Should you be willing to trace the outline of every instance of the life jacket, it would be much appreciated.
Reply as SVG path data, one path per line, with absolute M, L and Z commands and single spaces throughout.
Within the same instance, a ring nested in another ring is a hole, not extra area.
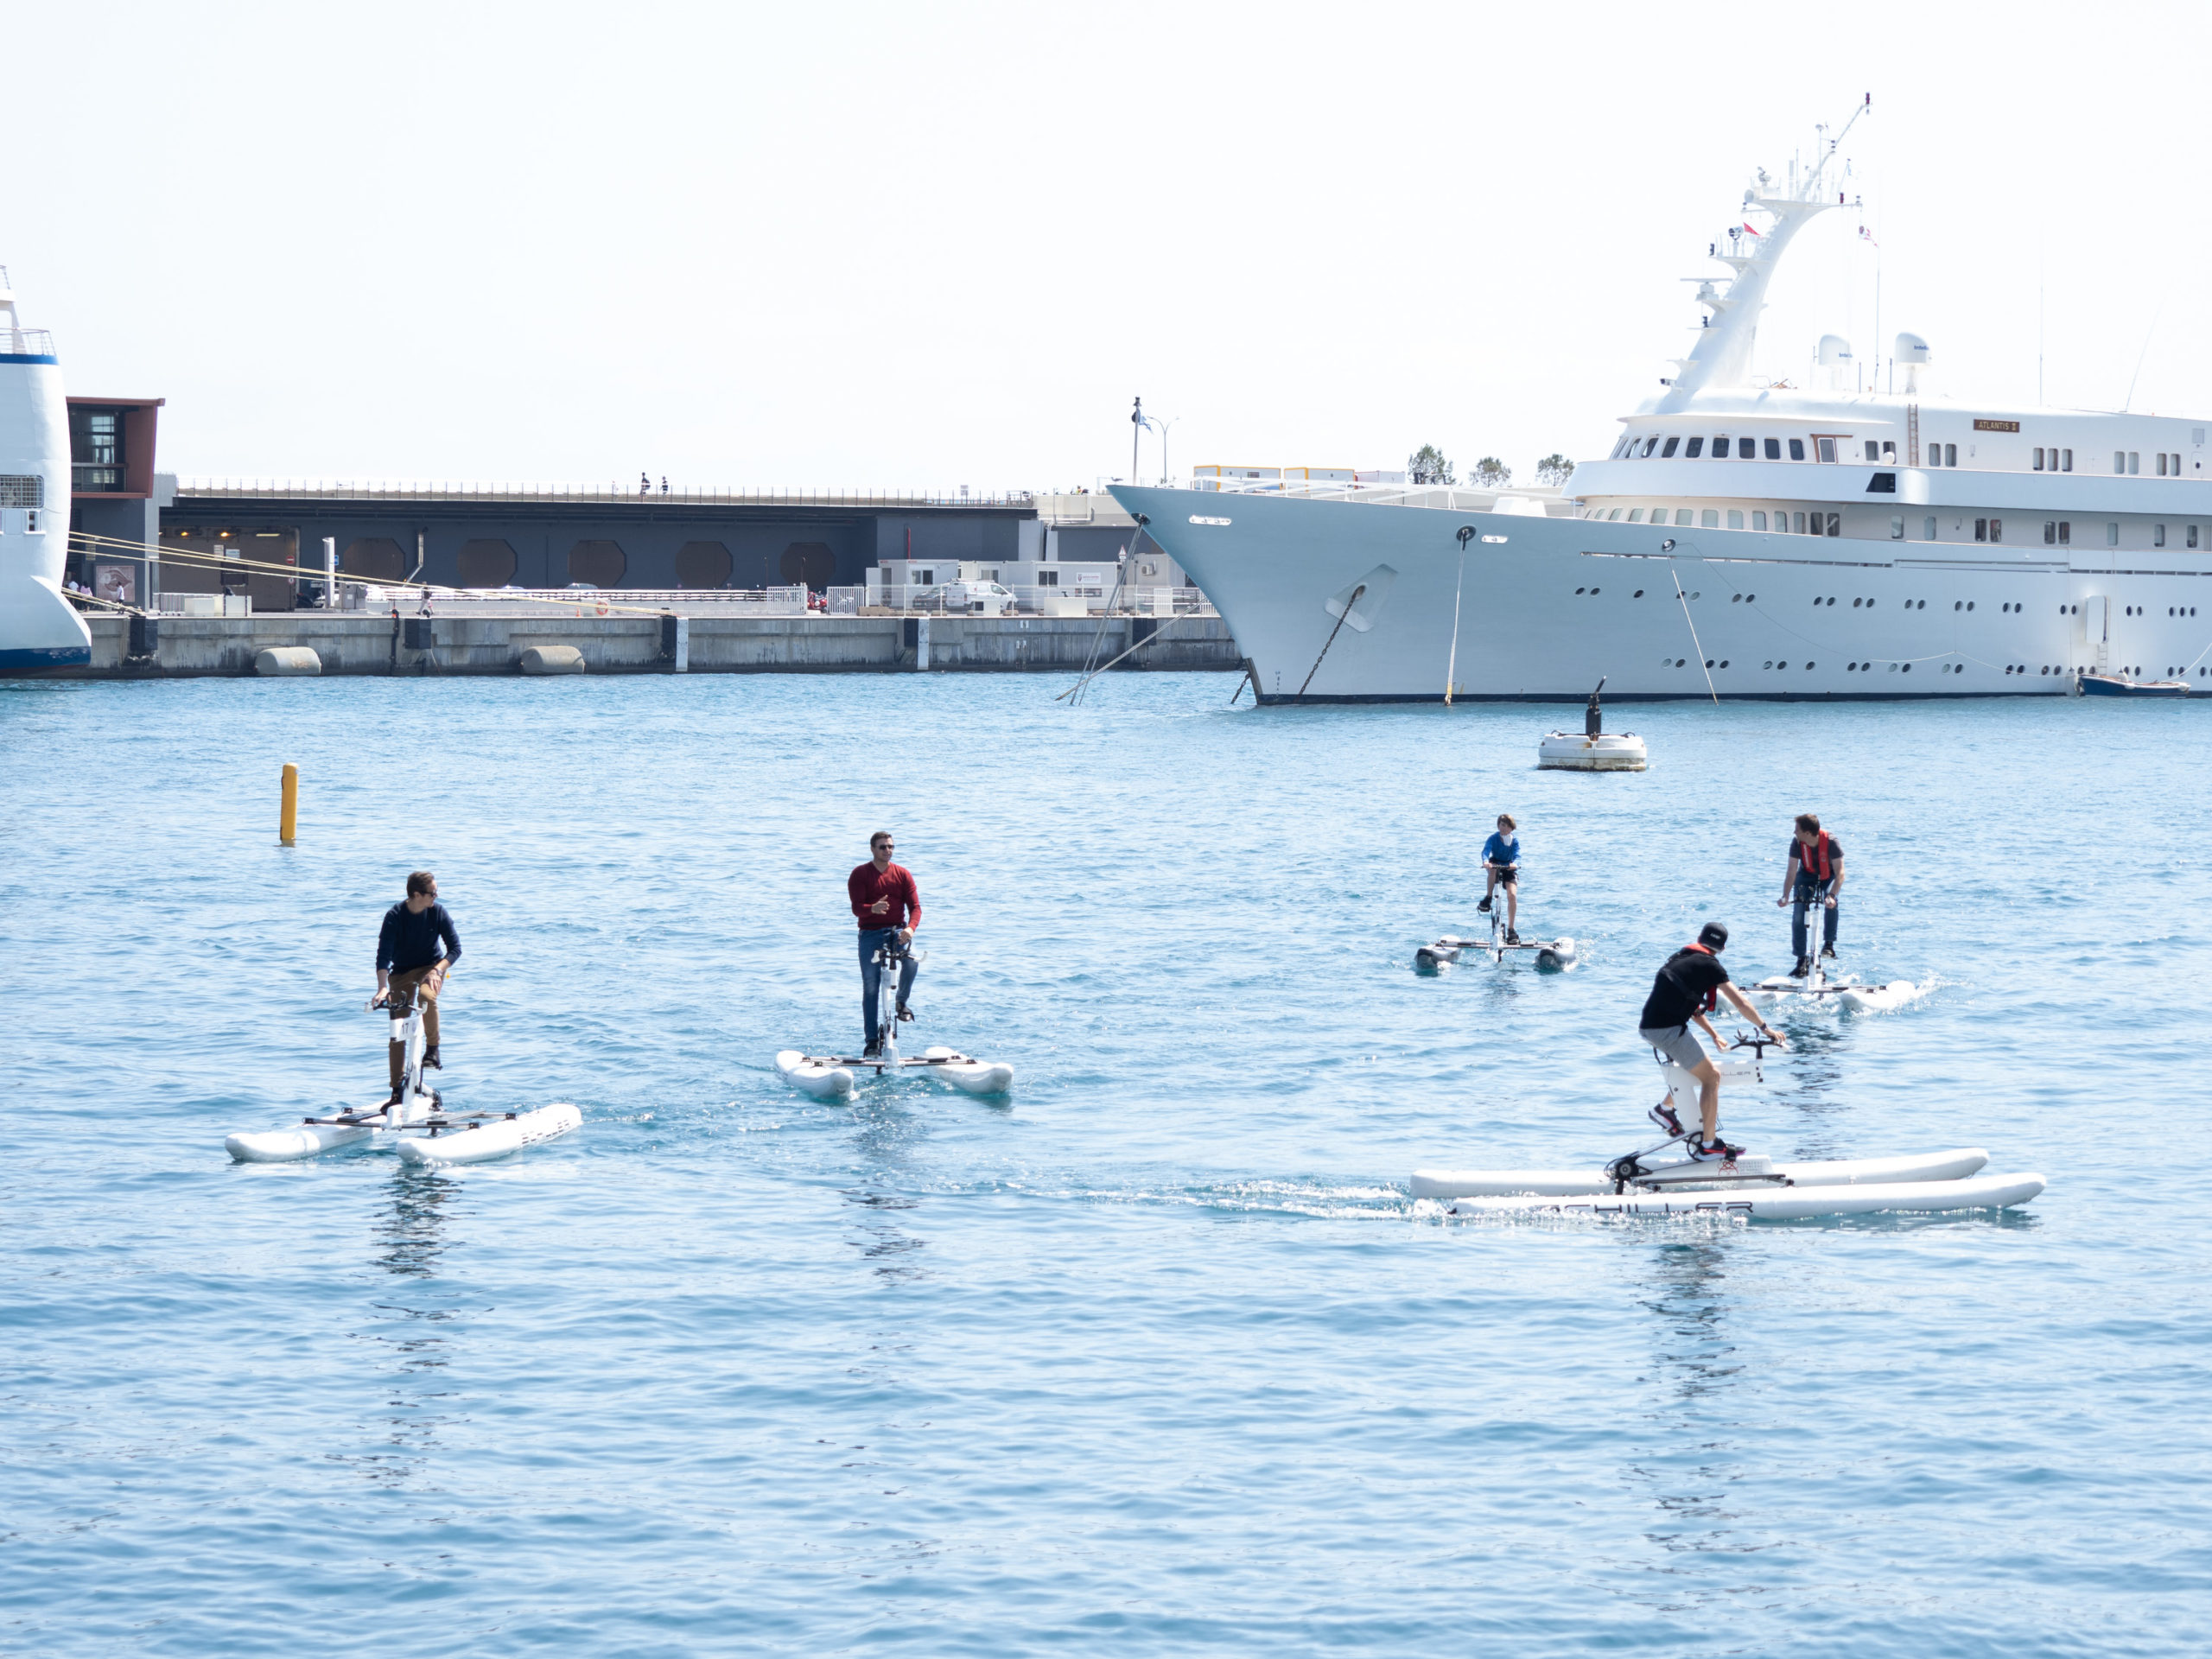
M 1718 987 L 1713 987 L 1706 990 L 1703 996 L 1700 1011 L 1708 1014 L 1717 1011 Z M 1717 955 L 1712 949 L 1698 943 L 1694 942 L 1684 947 L 1685 953 L 1693 952 L 1712 957 Z
M 1815 841 L 1809 848 L 1799 841 L 1796 844 L 1801 874 L 1808 875 L 1823 885 L 1832 880 L 1830 836 L 1823 830 L 1817 834 Z

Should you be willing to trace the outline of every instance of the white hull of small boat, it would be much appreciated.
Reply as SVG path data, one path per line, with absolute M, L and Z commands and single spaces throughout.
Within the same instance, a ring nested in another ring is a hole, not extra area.
M 1816 982 L 1779 975 L 1757 982 L 1751 988 L 1751 995 L 1782 1001 L 1802 1001 L 1813 1006 L 1838 1007 L 1859 1012 L 1891 1011 L 1904 1005 L 1919 995 L 1922 988 L 1915 982 L 1902 980 L 1883 983 L 1862 983 L 1849 976 Z
M 776 1058 L 777 1069 L 792 1086 L 819 1098 L 834 1099 L 850 1096 L 861 1075 L 881 1077 L 888 1074 L 926 1077 L 975 1096 L 1005 1094 L 1011 1088 L 1014 1072 L 1009 1065 L 981 1061 L 947 1046 L 931 1046 L 918 1057 L 902 1057 L 894 1052 L 880 1057 L 812 1057 L 798 1051 L 780 1051 Z
M 427 1166 L 476 1163 L 505 1156 L 570 1132 L 581 1127 L 581 1110 L 572 1103 L 556 1103 L 505 1117 L 472 1123 L 467 1128 L 409 1134 L 399 1141 L 397 1151 L 404 1162 Z
M 1516 1212 L 1649 1217 L 1707 1215 L 1763 1220 L 1792 1220 L 1881 1212 L 1931 1212 L 2006 1208 L 2030 1202 L 2047 1185 L 2040 1173 L 1974 1177 L 1963 1179 L 1804 1188 L 1793 1187 L 1587 1195 L 1475 1196 L 1451 1201 L 1446 1212 L 1452 1217 Z
M 1539 744 L 1539 769 L 1564 769 L 1598 772 L 1646 770 L 1648 762 L 1645 741 L 1633 734 L 1605 734 L 1592 738 L 1583 734 L 1555 731 L 1547 734 Z
M 837 1099 L 851 1096 L 855 1089 L 855 1073 L 848 1067 L 834 1060 L 816 1058 L 794 1049 L 779 1052 L 775 1058 L 776 1067 L 791 1086 L 817 1098 Z
M 1987 1165 L 1988 1154 L 1981 1148 L 1965 1148 L 1901 1157 L 1777 1163 L 1764 1156 L 1746 1155 L 1732 1166 L 1691 1160 L 1646 1166 L 1636 1185 L 1652 1185 L 1667 1190 L 1741 1188 L 1758 1181 L 1764 1190 L 1786 1190 L 1770 1183 L 1777 1176 L 1796 1188 L 1948 1182 L 1973 1175 Z M 1616 1183 L 1604 1170 L 1525 1170 L 1484 1171 L 1416 1170 L 1411 1179 L 1412 1196 L 1418 1199 L 1449 1200 L 1480 1197 L 1611 1195 Z
M 277 1130 L 233 1134 L 226 1138 L 226 1149 L 236 1162 L 279 1162 L 302 1160 L 373 1139 L 377 1133 L 389 1127 L 387 1114 L 379 1111 L 363 1116 L 356 1123 L 311 1122 Z

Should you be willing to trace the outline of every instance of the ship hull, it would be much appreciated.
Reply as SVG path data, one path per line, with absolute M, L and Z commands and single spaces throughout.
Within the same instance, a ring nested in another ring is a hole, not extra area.
M 0 494 L 0 673 L 16 674 L 85 665 L 91 661 L 91 635 L 83 620 L 60 592 L 65 571 L 71 498 L 71 465 L 67 405 L 60 365 L 50 355 L 0 353 L 0 479 L 10 480 Z
M 1475 701 L 1583 701 L 1603 677 L 1606 700 L 1832 701 L 2071 694 L 2075 674 L 2119 664 L 2189 665 L 2204 649 L 2199 624 L 2165 615 L 2202 588 L 2196 560 L 2161 559 L 2170 570 L 2099 571 L 2005 549 L 1652 526 L 1334 499 L 1112 486 L 1112 493 L 1205 592 L 1231 627 L 1262 703 Z

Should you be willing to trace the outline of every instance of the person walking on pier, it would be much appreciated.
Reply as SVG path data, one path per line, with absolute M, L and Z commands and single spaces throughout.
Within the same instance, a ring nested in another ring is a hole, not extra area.
M 438 900 L 435 876 L 428 871 L 416 871 L 407 876 L 404 900 L 387 910 L 381 926 L 376 961 L 377 990 L 370 1006 L 388 1006 L 396 1018 L 404 1018 L 418 992 L 423 1000 L 424 1066 L 441 1068 L 438 999 L 443 984 L 462 950 L 452 918 Z M 392 1104 L 398 1104 L 402 1096 L 404 1046 L 396 1039 L 388 1045 Z
M 862 999 L 867 1058 L 880 1057 L 884 1034 L 878 1027 L 882 967 L 876 956 L 887 945 L 899 953 L 899 979 L 896 993 L 896 1019 L 906 1022 L 914 1017 L 907 1004 L 919 964 L 906 952 L 922 914 L 917 884 L 912 872 L 891 860 L 896 844 L 890 831 L 880 830 L 870 837 L 871 860 L 856 867 L 848 877 L 849 900 L 859 927 L 858 950 L 863 987 Z
M 1846 877 L 1841 843 L 1821 830 L 1819 817 L 1810 812 L 1797 815 L 1786 861 L 1784 886 L 1777 907 L 1792 906 L 1792 944 L 1796 958 L 1793 977 L 1808 978 L 1813 966 L 1807 919 L 1808 908 L 1818 901 L 1823 910 L 1821 957 L 1834 960 L 1839 920 L 1838 899 Z

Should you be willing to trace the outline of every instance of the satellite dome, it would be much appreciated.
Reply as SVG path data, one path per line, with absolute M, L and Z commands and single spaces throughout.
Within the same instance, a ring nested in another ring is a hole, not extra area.
M 1893 357 L 1897 364 L 1908 365 L 1926 365 L 1932 361 L 1932 354 L 1927 342 L 1916 334 L 1900 332 L 1895 338 Z

